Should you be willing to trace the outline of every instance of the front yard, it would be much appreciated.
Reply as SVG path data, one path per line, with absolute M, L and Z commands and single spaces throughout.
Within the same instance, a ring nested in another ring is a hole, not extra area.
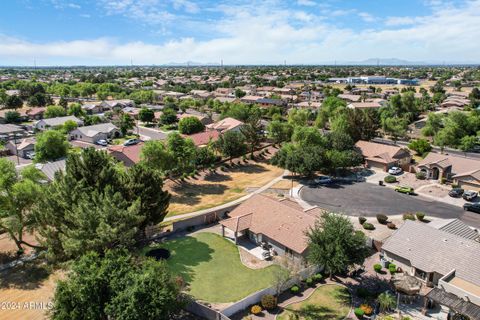
M 261 187 L 282 174 L 284 170 L 280 168 L 261 162 L 256 162 L 248 160 L 248 163 L 242 163 L 231 168 L 217 169 L 215 173 L 209 173 L 196 178 L 191 178 L 183 182 L 174 182 L 170 181 L 164 186 L 172 195 L 170 203 L 168 216 L 173 216 L 210 208 L 224 204 L 237 199 L 247 194 L 246 187 Z
M 283 312 L 277 316 L 276 320 L 288 320 L 294 318 L 294 320 L 297 315 L 299 320 L 313 319 L 338 320 L 344 319 L 349 314 L 351 303 L 351 297 L 347 288 L 339 285 L 322 285 L 315 290 L 308 298 L 302 301 L 291 304 L 285 307 Z
M 167 262 L 173 272 L 181 276 L 189 285 L 189 293 L 197 299 L 215 303 L 225 303 L 237 301 L 261 289 L 271 286 L 274 281 L 274 275 L 281 267 L 273 266 L 254 270 L 244 266 L 240 260 L 238 249 L 233 243 L 216 234 L 204 232 L 181 238 L 170 240 L 160 246 L 170 250 L 171 255 Z

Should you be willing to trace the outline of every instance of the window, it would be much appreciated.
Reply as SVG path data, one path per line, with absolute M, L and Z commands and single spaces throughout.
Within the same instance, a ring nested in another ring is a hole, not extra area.
M 419 269 L 415 269 L 415 276 L 425 281 L 427 280 L 427 274 L 426 272 Z

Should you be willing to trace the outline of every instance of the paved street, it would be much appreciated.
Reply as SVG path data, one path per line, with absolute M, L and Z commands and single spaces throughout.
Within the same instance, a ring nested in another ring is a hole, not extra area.
M 139 129 L 139 133 L 141 136 L 145 136 L 150 138 L 152 140 L 165 140 L 168 134 L 155 129 L 139 126 L 138 129 Z M 134 129 L 135 133 L 136 133 L 136 128 Z
M 300 197 L 309 204 L 318 206 L 322 208 L 336 212 L 342 212 L 350 215 L 372 217 L 380 213 L 388 215 L 398 215 L 407 212 L 414 212 L 419 211 L 424 212 L 429 216 L 448 219 L 451 218 L 457 218 L 474 227 L 480 228 L 480 214 L 464 211 L 462 208 L 432 200 L 421 196 L 411 196 L 398 193 L 389 188 L 367 183 L 354 183 L 350 184 L 337 184 L 326 187 L 313 188 L 305 187 L 300 191 Z

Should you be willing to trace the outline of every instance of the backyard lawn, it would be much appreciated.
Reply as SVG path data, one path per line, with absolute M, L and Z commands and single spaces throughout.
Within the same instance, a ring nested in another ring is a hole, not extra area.
M 170 250 L 171 255 L 167 262 L 173 272 L 183 277 L 190 287 L 189 293 L 196 298 L 202 300 L 214 303 L 224 303 L 237 301 L 261 289 L 271 286 L 274 281 L 274 273 L 280 270 L 278 266 L 272 266 L 262 269 L 255 270 L 248 268 L 241 263 L 237 247 L 231 242 L 216 234 L 204 232 L 168 241 L 160 246 Z
M 298 303 L 294 303 L 284 308 L 284 310 L 277 318 L 277 320 L 289 320 L 291 314 L 297 314 L 300 320 L 313 319 L 336 320 L 344 319 L 348 314 L 350 310 L 351 299 L 348 289 L 342 286 L 336 285 L 323 285 L 316 289 L 311 296 L 307 299 Z
M 223 171 L 219 170 L 213 174 L 208 174 L 205 178 L 190 179 L 183 183 L 178 183 L 169 181 L 165 187 L 172 195 L 170 203 L 168 216 L 173 216 L 193 212 L 204 209 L 215 207 L 237 199 L 247 194 L 246 188 L 251 187 L 261 187 L 282 174 L 284 170 L 264 163 L 249 161 L 249 163 L 240 165 Z

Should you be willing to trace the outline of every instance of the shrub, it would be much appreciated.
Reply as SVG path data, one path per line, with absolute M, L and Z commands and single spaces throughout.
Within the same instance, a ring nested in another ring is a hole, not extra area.
M 314 283 L 313 279 L 310 277 L 306 279 L 305 282 L 308 286 L 312 286 Z
M 375 272 L 378 273 L 382 270 L 382 268 L 381 264 L 375 264 L 373 267 Z
M 441 181 L 441 184 L 445 184 L 446 182 L 446 178 L 442 177 L 440 181 Z
M 366 304 L 362 304 L 361 306 L 360 304 L 360 310 L 361 308 L 364 312 L 364 314 L 368 316 L 372 314 L 373 312 L 373 308 L 370 306 Z
M 420 221 L 423 221 L 425 218 L 425 213 L 421 212 L 417 212 L 416 214 L 416 218 Z
M 273 309 L 277 307 L 277 300 L 275 296 L 271 295 L 263 295 L 261 299 L 261 304 L 266 310 L 270 310 Z
M 323 277 L 321 273 L 316 273 L 312 278 L 317 282 L 321 281 Z
M 364 217 L 362 216 L 361 216 L 360 217 L 359 215 L 358 220 L 361 226 L 362 225 L 368 220 Z
M 261 306 L 257 305 L 253 305 L 255 306 L 252 306 L 250 311 L 251 311 L 252 314 L 256 315 L 262 312 L 262 310 Z
M 381 224 L 386 224 L 388 221 L 388 217 L 386 215 L 382 214 L 378 214 L 376 215 L 377 221 Z
M 398 180 L 397 179 L 395 176 L 389 175 L 385 177 L 384 180 L 387 183 L 394 183 Z
M 300 290 L 300 288 L 296 285 L 295 285 L 290 288 L 290 292 L 293 294 L 297 294 Z
M 396 229 L 396 225 L 394 223 L 390 222 L 388 224 L 387 222 L 387 227 L 390 229 Z
M 412 213 L 404 213 L 403 216 L 403 220 L 410 220 L 415 221 L 416 219 L 414 214 Z
M 389 264 L 389 268 L 388 266 L 389 271 L 392 275 L 396 272 L 397 268 L 395 264 Z
M 248 158 L 248 159 L 253 160 L 255 159 L 255 156 L 252 154 L 250 154 Z
M 365 313 L 364 310 L 363 310 L 360 308 L 355 308 L 354 312 L 356 317 L 359 319 L 362 319 Z
M 363 224 L 363 228 L 367 230 L 374 230 L 375 228 L 373 224 L 366 222 Z
M 368 289 L 361 287 L 357 289 L 357 296 L 364 299 L 370 297 L 371 295 L 370 291 Z
M 426 176 L 425 172 L 417 172 L 415 175 L 418 180 L 425 180 L 426 178 Z
M 460 186 L 457 184 L 453 184 L 451 185 L 452 189 L 458 188 Z

